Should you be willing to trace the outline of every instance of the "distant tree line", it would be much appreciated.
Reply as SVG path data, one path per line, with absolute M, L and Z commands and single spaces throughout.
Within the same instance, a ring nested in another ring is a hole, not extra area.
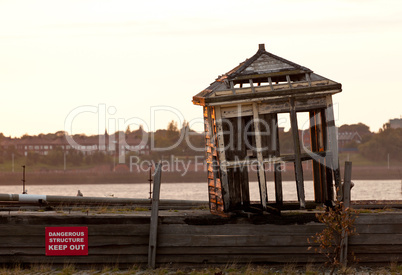
M 378 133 L 375 133 L 361 143 L 358 147 L 361 154 L 368 159 L 375 161 L 385 161 L 388 157 L 395 161 L 402 161 L 402 128 L 391 128 L 389 124 L 387 123 L 380 129 Z
M 166 129 L 161 129 L 149 134 L 149 139 L 154 142 L 153 146 L 156 150 L 152 150 L 148 156 L 140 156 L 143 158 L 156 161 L 165 158 L 165 159 L 172 155 L 182 157 L 192 157 L 196 155 L 204 156 L 205 154 L 204 150 L 205 146 L 205 138 L 203 133 L 199 133 L 191 129 L 190 128 L 188 122 L 184 121 L 179 130 L 177 122 L 172 120 L 168 125 Z
M 203 133 L 199 133 L 191 129 L 188 123 L 184 122 L 179 129 L 177 122 L 172 121 L 168 124 L 166 129 L 162 129 L 149 133 L 145 133 L 141 127 L 135 131 L 130 131 L 129 126 L 123 134 L 142 139 L 144 134 L 147 134 L 148 144 L 152 142 L 155 149 L 150 151 L 148 155 L 139 155 L 135 152 L 127 151 L 126 158 L 126 163 L 128 163 L 130 156 L 135 155 L 144 160 L 152 160 L 157 161 L 162 159 L 166 159 L 173 155 L 177 157 L 183 157 L 204 156 L 205 138 Z M 337 129 L 340 132 L 357 132 L 361 138 L 361 142 L 352 141 L 344 146 L 350 148 L 357 148 L 361 155 L 370 160 L 375 161 L 386 161 L 388 157 L 395 161 L 402 161 L 402 128 L 391 128 L 389 124 L 386 124 L 376 133 L 371 132 L 368 126 L 362 123 L 357 124 L 343 125 Z M 26 156 L 19 155 L 15 148 L 9 146 L 6 148 L 1 147 L 0 158 L 0 163 L 11 160 L 11 156 L 18 158 L 25 158 L 26 165 L 44 164 L 50 166 L 59 167 L 65 164 L 70 167 L 86 165 L 87 166 L 105 164 L 112 165 L 116 160 L 114 155 L 106 154 L 101 151 L 95 151 L 90 154 L 84 154 L 82 151 L 74 149 L 64 150 L 57 145 L 45 155 L 39 153 L 31 150 Z M 281 153 L 292 153 L 293 149 L 293 141 L 291 131 L 283 131 L 279 133 Z M 49 134 L 42 134 L 35 136 L 51 140 L 53 140 L 61 137 L 66 134 L 63 130 L 58 132 Z M 7 138 L 0 132 L 0 142 Z M 24 135 L 20 139 L 28 139 L 32 137 L 28 135 Z M 80 135 L 80 137 L 85 137 L 85 135 Z
M 117 132 L 113 134 L 117 140 L 119 136 L 124 136 L 125 139 L 138 139 L 143 140 L 143 135 L 148 145 L 152 142 L 154 147 L 164 149 L 152 151 L 148 154 L 144 155 L 133 151 L 127 150 L 125 156 L 127 164 L 131 155 L 135 155 L 142 159 L 158 161 L 163 158 L 167 158 L 171 155 L 186 157 L 184 156 L 204 155 L 203 151 L 204 147 L 204 134 L 191 130 L 188 123 L 184 122 L 180 130 L 176 121 L 172 121 L 168 124 L 167 129 L 161 129 L 154 132 L 146 133 L 141 126 L 138 130 L 132 131 L 128 126 L 125 132 Z M 44 155 L 35 150 L 29 150 L 25 156 L 13 146 L 1 146 L 0 151 L 0 163 L 11 160 L 11 158 L 17 159 L 25 159 L 24 162 L 28 165 L 44 164 L 48 166 L 61 167 L 65 164 L 68 168 L 72 166 L 76 167 L 85 165 L 88 166 L 107 164 L 112 165 L 116 163 L 116 155 L 118 151 L 106 153 L 101 150 L 97 150 L 93 151 L 89 154 L 84 153 L 83 151 L 71 148 L 67 150 L 59 146 L 55 146 Z M 53 141 L 66 135 L 65 131 L 59 131 L 55 133 L 45 134 L 40 134 L 36 136 L 31 136 L 26 134 L 19 139 L 24 140 L 35 138 Z M 82 140 L 86 138 L 94 138 L 94 136 L 74 135 L 73 139 Z M 0 133 L 0 144 L 5 140 L 11 140 Z M 105 130 L 105 136 L 109 135 Z

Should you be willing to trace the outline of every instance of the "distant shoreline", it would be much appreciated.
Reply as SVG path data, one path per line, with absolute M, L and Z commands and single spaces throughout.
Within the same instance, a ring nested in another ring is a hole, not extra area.
M 107 171 L 103 172 L 83 171 L 76 172 L 70 171 L 62 171 L 52 172 L 28 172 L 26 175 L 26 185 L 33 185 L 69 184 L 100 184 L 137 183 L 148 183 L 149 173 L 145 172 L 115 172 Z M 352 173 L 352 180 L 402 180 L 402 167 L 384 167 L 358 166 L 353 168 Z M 207 182 L 207 173 L 204 171 L 190 171 L 185 174 L 178 172 L 162 172 L 162 183 L 198 183 Z M 4 172 L 0 174 L 0 185 L 22 185 L 21 181 L 22 175 L 20 172 Z M 282 172 L 282 178 L 285 182 L 294 180 L 294 173 L 292 168 Z M 305 180 L 312 180 L 312 173 L 311 168 L 303 171 Z M 249 172 L 249 180 L 254 182 L 258 180 L 255 172 Z M 273 181 L 273 171 L 266 171 L 267 181 Z M 342 167 L 341 168 L 341 175 L 343 176 Z

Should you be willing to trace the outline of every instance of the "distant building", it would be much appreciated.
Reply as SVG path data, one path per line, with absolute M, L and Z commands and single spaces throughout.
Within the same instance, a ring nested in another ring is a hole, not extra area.
M 346 145 L 350 144 L 353 142 L 357 143 L 355 144 L 360 144 L 362 140 L 362 138 L 357 131 L 353 131 L 355 132 L 338 132 L 338 146 L 340 151 L 351 151 L 351 149 L 357 150 L 357 146 L 356 148 L 346 148 Z
M 112 155 L 124 155 L 124 152 L 135 152 L 139 154 L 149 154 L 149 146 L 147 140 L 144 141 L 139 137 L 127 135 L 119 135 L 117 138 L 115 135 L 85 136 L 76 135 L 71 137 L 74 142 L 69 142 L 65 135 L 54 139 L 50 139 L 39 136 L 31 136 L 20 138 L 6 138 L 1 141 L 0 148 L 4 151 L 11 150 L 26 157 L 30 151 L 42 155 L 48 155 L 50 151 L 58 149 L 68 153 L 70 149 L 81 151 L 86 155 L 90 155 L 96 152 Z
M 402 128 L 402 118 L 398 118 L 394 119 L 390 119 L 389 121 L 390 127 L 394 129 L 398 128 Z

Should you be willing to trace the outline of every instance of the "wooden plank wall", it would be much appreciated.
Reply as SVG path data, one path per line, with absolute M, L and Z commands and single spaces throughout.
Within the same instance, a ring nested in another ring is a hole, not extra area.
M 376 263 L 380 262 L 385 263 L 397 262 L 402 263 L 402 212 L 397 213 L 381 213 L 359 214 L 359 216 L 356 220 L 355 224 L 358 235 L 350 236 L 348 248 L 349 256 L 348 262 L 351 263 L 350 254 L 354 253 L 360 263 Z
M 250 263 L 282 263 L 309 262 L 313 261 L 318 262 L 323 262 L 324 258 L 320 255 L 314 253 L 314 249 L 308 250 L 309 244 L 307 240 L 313 234 L 322 230 L 322 224 L 314 223 L 307 225 L 291 225 L 261 224 L 262 225 L 246 224 L 196 225 L 176 223 L 173 224 L 171 220 L 169 224 L 163 224 L 160 229 L 159 241 L 160 246 L 158 250 L 158 261 L 161 263 L 178 262 L 185 263 L 195 263 L 199 264 L 206 263 L 222 264 L 233 263 L 245 264 Z
M 214 109 L 210 107 L 204 107 L 204 125 L 205 129 L 206 149 L 206 159 L 208 174 L 208 183 L 209 205 L 210 211 L 216 214 L 223 214 L 225 209 L 222 187 L 225 185 L 225 181 L 227 181 L 226 173 L 221 176 L 218 169 L 219 165 L 219 160 L 217 152 L 217 146 L 216 141 L 217 135 L 215 121 L 216 123 Z M 228 204 L 228 198 L 225 203 Z M 223 181 L 223 186 L 222 185 L 222 179 Z
M 175 263 L 191 263 L 195 264 L 210 263 L 305 263 L 312 262 L 319 263 L 326 260 L 320 255 L 315 253 L 314 249 L 307 249 L 310 245 L 306 239 L 323 229 L 323 225 L 316 222 L 312 212 L 308 219 L 295 217 L 290 221 L 283 217 L 275 217 L 269 214 L 267 218 L 226 218 L 210 215 L 204 217 L 190 216 L 161 216 L 158 231 L 158 244 L 156 255 L 156 264 Z M 0 264 L 9 263 L 40 263 L 61 264 L 68 263 L 92 265 L 116 265 L 147 264 L 149 233 L 149 216 L 121 215 L 68 215 L 50 215 L 45 213 L 41 215 L 0 215 Z M 402 260 L 402 217 L 401 212 L 380 213 L 360 214 L 356 221 L 358 235 L 349 237 L 349 251 L 355 254 L 360 263 L 388 263 Z M 89 256 L 68 257 L 64 256 L 45 256 L 45 226 L 88 226 L 89 242 Z
M 0 263 L 39 263 L 62 264 L 66 263 L 85 264 L 120 264 L 147 263 L 147 260 L 150 225 L 149 226 L 150 217 L 139 217 L 102 215 L 90 216 L 83 215 L 51 216 L 45 214 L 42 216 L 17 216 L 1 217 L 0 230 Z M 52 226 L 88 226 L 88 239 L 89 245 L 88 256 L 45 256 L 45 227 Z

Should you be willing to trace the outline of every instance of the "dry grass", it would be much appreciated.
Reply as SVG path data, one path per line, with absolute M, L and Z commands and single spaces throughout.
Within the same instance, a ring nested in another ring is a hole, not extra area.
M 113 266 L 93 267 L 90 269 L 79 269 L 73 264 L 67 263 L 61 268 L 55 268 L 51 265 L 43 264 L 37 264 L 33 265 L 29 268 L 24 268 L 18 264 L 13 266 L 5 267 L 0 268 L 0 275 L 18 275 L 33 274 L 38 275 L 46 274 L 71 275 L 75 274 L 80 275 L 103 275 L 110 274 L 127 275 L 136 274 L 147 275 L 155 274 L 162 275 L 166 274 L 171 275 L 182 275 L 186 274 L 197 275 L 207 275 L 212 274 L 221 275 L 238 275 L 242 274 L 251 275 L 259 275 L 266 274 L 270 275 L 277 274 L 301 274 L 312 275 L 329 273 L 329 269 L 325 268 L 321 265 L 309 263 L 304 266 L 298 266 L 292 263 L 281 265 L 261 265 L 229 263 L 223 266 L 216 266 L 212 265 L 200 267 L 195 267 L 179 265 L 174 267 L 170 265 L 158 267 L 157 269 L 150 269 L 144 266 L 133 265 L 132 267 L 125 269 L 119 269 L 117 264 Z M 337 270 L 336 274 L 402 274 L 402 266 L 396 262 L 392 262 L 387 266 L 370 267 L 360 266 Z

